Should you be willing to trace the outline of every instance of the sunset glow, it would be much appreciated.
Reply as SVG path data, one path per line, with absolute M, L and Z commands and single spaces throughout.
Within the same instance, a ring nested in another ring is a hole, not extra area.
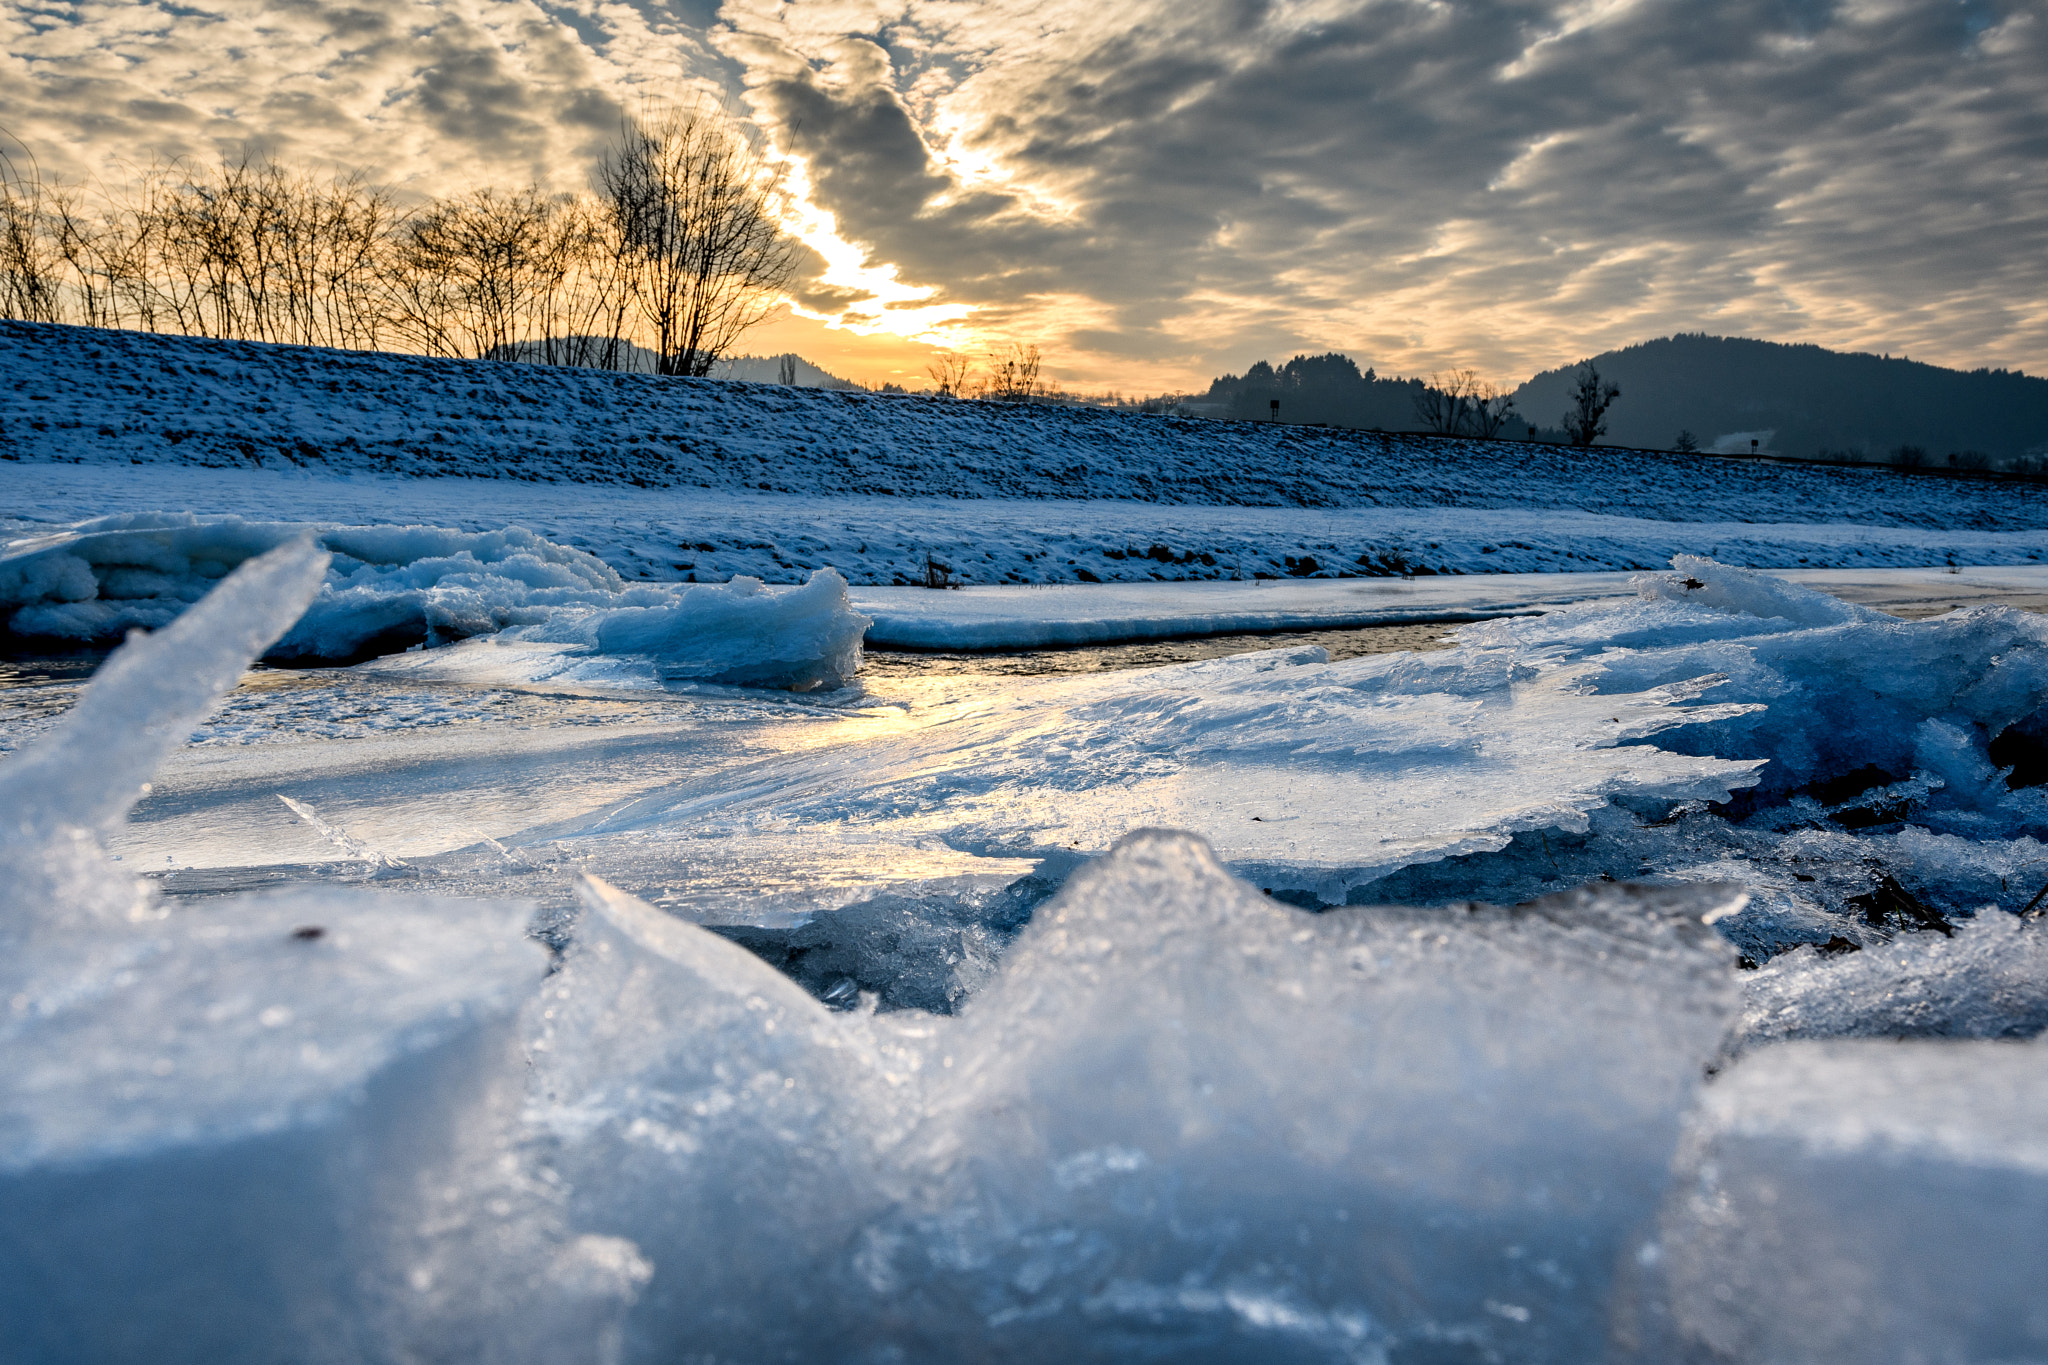
M 785 313 L 744 342 L 761 353 L 792 337 L 824 337 L 850 376 L 900 375 L 915 354 L 1039 344 L 1052 378 L 1085 391 L 1189 389 L 1255 361 L 1337 349 L 1386 374 L 1469 367 L 1503 382 L 1648 337 L 1699 330 L 1910 356 L 1947 365 L 2048 369 L 2048 178 L 2039 174 L 2038 117 L 2048 102 L 2048 24 L 2012 0 L 1923 0 L 1875 9 L 1556 2 L 1518 9 L 1330 0 L 1257 12 L 1144 0 L 1128 7 L 938 0 L 734 0 L 667 10 L 552 0 L 398 0 L 279 13 L 260 0 L 224 0 L 200 12 L 151 3 L 0 9 L 0 120 L 47 172 L 77 184 L 167 157 L 211 159 L 252 146 L 312 167 L 350 167 L 422 197 L 485 183 L 579 191 L 623 112 L 643 98 L 704 90 L 753 123 L 792 168 L 787 227 L 810 251 Z

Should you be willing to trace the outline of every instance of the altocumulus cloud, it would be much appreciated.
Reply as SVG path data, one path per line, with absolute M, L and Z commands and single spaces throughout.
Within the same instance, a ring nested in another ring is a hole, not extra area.
M 344 6 L 215 0 L 202 11 L 135 4 L 8 6 L 0 119 L 72 167 L 251 140 L 421 183 L 484 176 L 572 184 L 633 91 L 694 79 L 720 83 L 808 167 L 812 197 L 843 239 L 987 329 L 1042 340 L 1073 377 L 1186 383 L 1262 355 L 1330 346 L 1393 369 L 1470 363 L 1503 379 L 1652 334 L 1695 329 L 1888 351 L 1946 363 L 2048 366 L 2048 17 L 2033 0 L 1580 0 L 1576 3 L 1194 0 L 729 0 L 688 5 L 375 0 Z M 841 288 L 810 291 L 820 304 L 856 296 Z

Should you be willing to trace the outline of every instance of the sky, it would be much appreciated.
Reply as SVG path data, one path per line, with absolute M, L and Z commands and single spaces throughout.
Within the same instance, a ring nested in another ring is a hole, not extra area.
M 756 354 L 794 350 L 846 377 L 920 387 L 933 349 L 1039 345 L 1050 376 L 1082 392 L 1193 390 L 1255 361 L 1338 349 L 1386 374 L 1470 368 L 1505 385 L 1612 347 L 1688 330 L 2048 373 L 2048 7 L 2039 0 L 778 0 L 0 0 L 0 126 L 32 149 L 46 174 L 115 180 L 149 159 L 260 148 L 299 165 L 353 167 L 416 195 L 494 184 L 577 190 L 624 112 L 646 98 L 717 99 L 789 159 L 797 192 L 789 225 L 809 246 L 788 307 L 742 344 Z

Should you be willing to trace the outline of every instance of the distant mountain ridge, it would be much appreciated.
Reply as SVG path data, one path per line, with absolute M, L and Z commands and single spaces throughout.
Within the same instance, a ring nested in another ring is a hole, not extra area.
M 1644 448 L 1671 448 L 1680 430 L 1690 431 L 1702 448 L 1747 454 L 1753 438 L 1761 451 L 1799 457 L 1883 459 L 1904 446 L 1924 451 L 1929 463 L 1943 463 L 1949 453 L 1978 452 L 1999 463 L 2048 455 L 2048 380 L 2006 370 L 1957 371 L 1907 359 L 1748 339 L 1680 333 L 1591 357 L 1603 377 L 1621 386 L 1602 442 Z M 1577 364 L 1539 373 L 1515 391 L 1518 410 L 1532 423 L 1553 424 L 1568 406 Z
M 1596 355 L 1591 362 L 1622 390 L 1598 444 L 1672 450 L 1683 430 L 1705 451 L 1732 454 L 1758 453 L 1852 462 L 1957 465 L 1968 468 L 2048 467 L 2048 380 L 2006 370 L 1957 371 L 1902 358 L 1830 351 L 1820 347 L 1683 333 Z M 1424 380 L 1382 376 L 1339 353 L 1296 357 L 1278 367 L 1264 361 L 1213 381 L 1207 393 L 1182 405 L 1191 415 L 1251 421 L 1279 422 L 1404 432 L 1428 429 L 1418 408 Z M 1561 423 L 1581 361 L 1536 375 L 1514 391 L 1516 414 L 1499 431 L 1501 438 L 1562 442 Z

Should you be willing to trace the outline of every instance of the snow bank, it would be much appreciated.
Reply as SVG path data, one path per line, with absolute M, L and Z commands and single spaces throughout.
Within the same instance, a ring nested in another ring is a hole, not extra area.
M 335 524 L 428 523 L 478 532 L 519 524 L 556 543 L 589 549 L 628 581 L 720 581 L 742 575 L 788 584 L 830 564 L 856 585 L 922 585 L 929 558 L 969 585 L 1126 584 L 1258 579 L 1282 583 L 1549 574 L 1656 569 L 1680 553 L 1704 553 L 1724 563 L 1839 574 L 1866 586 L 1909 576 L 1916 589 L 1945 607 L 2017 590 L 2039 599 L 2047 586 L 2048 528 L 1921 505 L 1910 485 L 1893 489 L 1891 506 L 1926 511 L 1903 521 L 1815 520 L 1839 515 L 1834 503 L 1728 506 L 1704 519 L 1669 520 L 1665 509 L 1598 513 L 1543 506 L 1470 507 L 1452 497 L 1416 505 L 1258 506 L 1036 498 L 797 492 L 355 474 L 339 470 L 21 463 L 7 469 L 9 501 L 0 507 L 0 536 L 42 534 L 90 516 L 180 508 L 211 515 Z M 1471 478 L 1499 483 L 1495 470 Z M 2005 566 L 1983 575 L 1968 566 Z
M 312 535 L 331 557 L 326 580 L 301 617 L 264 656 L 278 663 L 342 663 L 530 627 L 515 638 L 577 643 L 580 655 L 632 656 L 658 677 L 801 689 L 841 684 L 856 673 L 865 618 L 850 610 L 843 578 L 826 569 L 800 589 L 769 590 L 753 578 L 687 589 L 674 585 L 628 585 L 603 563 L 583 551 L 551 543 L 520 527 L 473 533 L 418 526 L 319 527 L 174 514 L 103 518 L 64 534 L 15 545 L 0 557 L 0 607 L 9 635 L 71 646 L 114 644 L 131 628 L 157 628 L 174 619 L 239 563 L 295 537 Z M 604 677 L 627 678 L 632 670 L 613 667 Z M 551 677 L 562 668 L 536 662 Z
M 1764 1365 L 1849 1365 L 1876 1360 L 2021 1361 L 2048 1355 L 2048 1321 L 2040 1310 L 2038 1272 L 2048 1253 L 2048 1048 L 2036 1044 L 1944 1042 L 1789 1043 L 1759 1051 L 1711 1085 L 1686 1147 L 1677 1195 L 1665 1216 L 1663 1241 L 1680 1335 L 1724 1358 Z
M 1670 523 L 1810 523 L 1816 520 L 1953 532 L 2043 528 L 2042 510 L 1998 483 L 1600 447 L 1590 449 L 1393 435 L 1270 423 L 1202 421 L 1062 406 L 982 403 L 114 332 L 0 320 L 0 416 L 9 455 L 24 461 L 92 462 L 121 469 L 171 464 L 269 471 L 739 490 L 831 498 L 1066 499 L 1266 508 L 1566 509 Z M 1948 545 L 1937 540 L 1918 563 L 1941 563 Z

